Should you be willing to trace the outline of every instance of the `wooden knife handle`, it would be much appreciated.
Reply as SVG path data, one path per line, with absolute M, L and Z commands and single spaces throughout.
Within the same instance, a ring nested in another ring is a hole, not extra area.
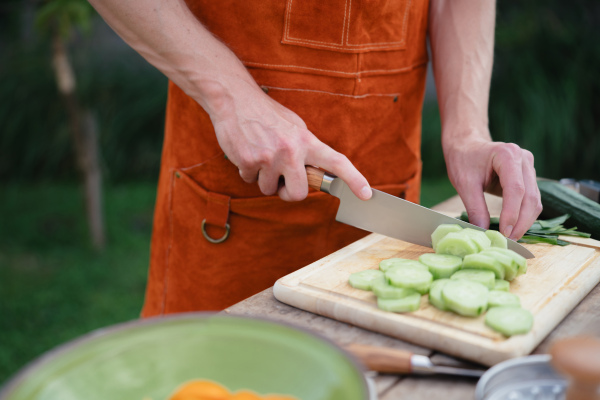
M 357 344 L 350 344 L 344 348 L 359 359 L 368 369 L 379 372 L 386 373 L 400 373 L 404 374 L 412 372 L 411 360 L 413 353 L 409 351 L 389 348 Z
M 325 172 L 314 167 L 310 166 L 305 166 L 308 182 L 308 186 L 313 189 L 319 191 L 321 190 L 321 186 Z

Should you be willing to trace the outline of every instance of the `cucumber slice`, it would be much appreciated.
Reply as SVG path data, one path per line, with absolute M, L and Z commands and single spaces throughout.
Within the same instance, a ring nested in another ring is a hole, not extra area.
M 450 279 L 438 279 L 440 280 L 435 280 L 432 284 L 430 288 L 428 300 L 433 306 L 443 311 L 448 311 L 448 310 L 442 297 L 442 290 L 446 283 L 450 281 Z
M 533 315 L 527 310 L 516 307 L 493 307 L 487 313 L 485 319 L 485 324 L 494 330 L 501 333 L 506 336 L 511 336 L 517 334 L 523 334 L 528 332 L 531 330 L 533 323 Z
M 469 237 L 477 244 L 479 251 L 485 250 L 491 246 L 491 241 L 485 233 L 484 231 L 481 231 L 470 228 L 464 228 L 460 233 L 464 235 Z
M 495 284 L 495 275 L 492 271 L 479 269 L 461 269 L 452 275 L 451 278 L 453 280 L 467 280 L 476 282 L 481 284 L 490 290 L 494 288 Z
M 392 285 L 403 288 L 413 289 L 422 294 L 427 293 L 433 280 L 433 276 L 428 270 L 421 267 L 408 264 L 402 265 L 395 266 L 386 271 L 385 275 L 387 279 Z
M 443 237 L 437 244 L 436 253 L 453 255 L 463 258 L 465 255 L 479 252 L 479 249 L 477 245 L 471 238 L 461 234 L 461 232 L 450 232 Z
M 494 290 L 499 291 L 503 291 L 508 292 L 510 289 L 510 283 L 506 280 L 495 279 L 495 285 L 493 289 Z
M 516 277 L 518 270 L 518 266 L 516 262 L 513 257 L 503 253 L 501 249 L 497 249 L 493 247 L 488 249 L 477 254 L 480 254 L 492 257 L 496 260 L 503 266 L 505 274 L 504 279 L 508 281 L 512 281 Z M 494 251 L 499 250 L 501 251 Z
M 372 285 L 378 281 L 385 281 L 385 276 L 382 271 L 371 269 L 366 270 L 353 273 L 349 276 L 349 283 L 352 287 L 363 290 L 372 290 Z
M 386 311 L 397 312 L 409 312 L 418 310 L 420 306 L 421 296 L 418 292 L 414 292 L 409 295 L 399 299 L 389 299 L 377 298 L 377 304 L 378 308 Z
M 462 266 L 462 258 L 455 256 L 446 254 L 426 253 L 420 256 L 419 260 L 422 264 L 426 265 L 433 276 L 434 279 L 448 278 Z
M 504 291 L 493 290 L 489 292 L 488 303 L 489 308 L 495 307 L 506 306 L 519 307 L 521 306 L 520 299 L 517 295 Z
M 484 254 L 480 253 L 470 254 L 464 257 L 461 269 L 476 269 L 487 270 L 492 271 L 495 275 L 495 279 L 504 279 L 505 275 L 505 271 L 503 265 L 494 258 Z
M 494 248 L 492 247 L 488 250 L 492 251 L 499 252 L 506 255 L 512 257 L 518 267 L 516 276 L 520 275 L 525 274 L 527 270 L 527 262 L 525 258 L 517 253 L 509 249 Z
M 382 260 L 379 264 L 379 269 L 384 272 L 395 266 L 402 265 L 410 265 L 420 267 L 425 270 L 427 270 L 427 266 L 423 265 L 423 264 L 416 260 L 400 258 L 389 258 L 391 259 Z
M 460 315 L 471 317 L 475 317 L 480 315 L 487 309 L 488 293 L 488 289 L 480 283 L 468 280 L 449 280 L 442 288 L 442 297 L 446 307 Z
M 507 249 L 507 238 L 498 231 L 494 230 L 486 230 L 485 232 L 486 236 L 490 239 L 491 243 L 491 247 L 494 247 Z
M 457 232 L 463 229 L 460 225 L 456 224 L 440 224 L 434 231 L 431 236 L 432 240 L 432 246 L 435 252 L 438 243 L 445 235 L 451 232 Z
M 386 299 L 398 299 L 403 298 L 409 295 L 415 293 L 419 293 L 412 289 L 400 288 L 392 285 L 387 282 L 388 281 L 384 279 L 376 282 L 372 286 L 372 290 L 375 295 L 379 298 Z

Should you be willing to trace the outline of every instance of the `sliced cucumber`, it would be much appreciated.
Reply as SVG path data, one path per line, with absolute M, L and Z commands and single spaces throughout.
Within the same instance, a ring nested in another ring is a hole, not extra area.
M 479 269 L 461 269 L 452 275 L 451 278 L 453 280 L 467 280 L 476 282 L 481 284 L 490 290 L 494 288 L 495 284 L 495 275 L 492 271 Z
M 487 313 L 485 319 L 485 324 L 494 330 L 501 333 L 506 336 L 511 336 L 517 334 L 523 334 L 529 332 L 533 325 L 533 315 L 527 310 L 517 307 L 493 307 Z
M 519 307 L 521 306 L 520 299 L 517 295 L 505 291 L 493 290 L 489 292 L 488 305 L 489 308 L 495 307 L 506 306 Z
M 382 271 L 371 269 L 361 271 L 351 274 L 349 278 L 349 283 L 352 287 L 363 290 L 372 290 L 372 285 L 379 281 L 385 281 L 385 276 Z
M 527 270 L 527 262 L 525 258 L 517 253 L 509 249 L 493 248 L 488 249 L 491 251 L 499 252 L 508 256 L 512 257 L 518 267 L 517 272 L 517 276 L 520 275 L 525 274 Z
M 508 292 L 510 289 L 510 283 L 506 280 L 495 279 L 495 285 L 493 289 L 494 290 L 499 291 L 503 291 Z
M 419 260 L 422 264 L 426 265 L 433 276 L 434 279 L 448 278 L 462 266 L 462 258 L 455 256 L 446 254 L 426 253 L 420 256 Z
M 481 315 L 487 309 L 488 293 L 488 289 L 480 283 L 468 280 L 449 280 L 442 288 L 442 296 L 445 306 L 449 309 L 463 316 L 474 317 Z
M 464 235 L 469 237 L 477 244 L 479 251 L 485 250 L 491 246 L 491 241 L 485 233 L 484 231 L 481 231 L 470 228 L 464 228 L 460 233 Z
M 432 240 L 432 246 L 435 252 L 438 243 L 445 235 L 451 232 L 457 232 L 463 229 L 460 225 L 456 224 L 440 224 L 434 231 L 431 236 Z
M 488 255 L 480 253 L 470 254 L 464 257 L 461 269 L 476 269 L 487 270 L 492 271 L 495 275 L 495 279 L 504 279 L 505 275 L 505 270 L 501 263 L 494 258 Z
M 465 255 L 479 252 L 479 249 L 477 245 L 470 237 L 461 234 L 461 231 L 457 232 L 451 232 L 446 234 L 437 244 L 436 253 L 453 255 L 463 258 Z
M 422 294 L 427 293 L 433 280 L 433 276 L 428 270 L 421 267 L 408 264 L 402 265 L 395 266 L 386 271 L 385 275 L 387 279 L 392 285 L 403 288 L 413 289 Z
M 377 298 L 377 304 L 378 308 L 386 311 L 397 312 L 409 312 L 418 310 L 420 306 L 421 295 L 416 291 L 411 294 L 399 299 L 389 299 Z
M 400 258 L 389 258 L 391 259 L 382 260 L 379 264 L 379 269 L 384 272 L 395 266 L 402 265 L 410 265 L 423 268 L 423 269 L 427 270 L 427 266 L 423 265 L 423 264 L 416 260 Z
M 498 231 L 494 230 L 488 230 L 486 231 L 485 232 L 486 236 L 490 239 L 491 243 L 491 247 L 503 248 L 506 249 L 507 247 L 507 238 Z
M 429 302 L 435 307 L 443 311 L 448 311 L 448 310 L 442 297 L 442 290 L 446 283 L 450 281 L 450 279 L 438 279 L 440 280 L 435 280 L 432 284 L 430 288 L 429 295 Z
M 398 299 L 403 298 L 409 295 L 417 292 L 413 289 L 402 288 L 391 285 L 387 280 L 383 279 L 383 280 L 375 282 L 372 286 L 372 290 L 375 295 L 379 298 L 386 299 Z
M 512 281 L 516 277 L 518 270 L 518 266 L 516 262 L 513 257 L 503 253 L 503 250 L 491 247 L 491 248 L 477 254 L 480 254 L 492 257 L 496 260 L 503 266 L 505 275 L 504 278 L 505 280 Z M 499 250 L 501 251 L 494 251 Z

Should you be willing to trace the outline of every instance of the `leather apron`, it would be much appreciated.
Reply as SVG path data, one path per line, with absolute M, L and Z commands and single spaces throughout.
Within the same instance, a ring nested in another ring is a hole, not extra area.
M 348 157 L 373 187 L 414 202 L 419 202 L 421 162 L 420 153 L 421 114 L 427 66 L 426 36 L 428 15 L 428 0 L 187 0 L 188 6 L 200 21 L 238 56 L 267 95 L 297 113 L 320 140 Z M 339 200 L 327 194 L 311 190 L 303 202 L 284 202 L 276 196 L 263 196 L 257 185 L 243 182 L 236 167 L 227 159 L 219 146 L 209 117 L 196 102 L 170 82 L 165 134 L 151 246 L 151 263 L 142 317 L 201 310 L 221 310 L 269 287 L 279 278 L 313 262 L 363 237 L 367 232 L 334 221 Z M 222 243 L 213 243 L 206 238 L 219 239 L 227 235 Z

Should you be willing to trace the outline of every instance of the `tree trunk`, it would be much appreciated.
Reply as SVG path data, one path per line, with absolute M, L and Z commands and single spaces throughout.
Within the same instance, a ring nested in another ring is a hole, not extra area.
M 75 90 L 75 77 L 67 53 L 65 42 L 56 31 L 53 36 L 53 65 L 59 91 L 66 105 L 77 164 L 79 170 L 83 179 L 86 211 L 90 235 L 93 247 L 98 250 L 102 250 L 105 245 L 105 234 L 102 207 L 102 181 L 99 157 L 98 137 L 95 119 L 89 111 L 82 109 L 76 97 Z

